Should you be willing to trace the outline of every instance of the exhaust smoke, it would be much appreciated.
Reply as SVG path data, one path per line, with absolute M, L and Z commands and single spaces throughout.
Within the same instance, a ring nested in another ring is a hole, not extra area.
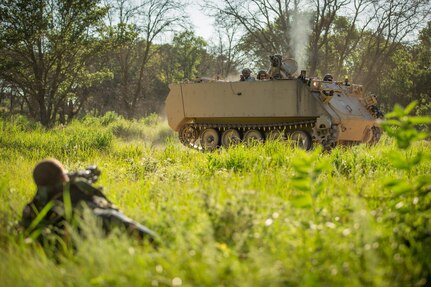
M 308 48 L 309 38 L 311 34 L 312 30 L 311 24 L 312 20 L 312 13 L 299 11 L 296 7 L 293 11 L 291 26 L 289 33 L 290 39 L 290 45 L 291 53 L 296 61 L 298 62 L 298 70 L 305 70 L 308 58 L 307 52 Z

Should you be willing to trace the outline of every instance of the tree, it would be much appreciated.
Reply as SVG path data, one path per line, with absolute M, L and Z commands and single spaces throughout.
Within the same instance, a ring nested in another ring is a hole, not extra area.
M 165 63 L 160 61 L 161 49 L 166 46 L 158 43 L 164 39 L 161 37 L 179 28 L 185 21 L 183 0 L 154 0 L 140 1 L 118 0 L 106 0 L 106 4 L 110 7 L 106 23 L 102 35 L 102 41 L 107 48 L 103 56 L 99 60 L 100 64 L 104 66 L 113 73 L 113 78 L 103 83 L 105 87 L 101 87 L 97 96 L 102 104 L 97 105 L 99 111 L 113 110 L 128 118 L 143 116 L 157 106 L 155 98 L 160 97 L 159 102 L 163 101 L 164 94 L 159 93 L 167 91 L 167 86 L 163 79 L 158 79 L 160 67 Z M 142 103 L 148 103 L 147 107 Z M 98 103 L 94 98 L 93 102 Z
M 405 106 L 415 100 L 415 96 L 413 92 L 414 80 L 416 72 L 416 64 L 413 59 L 411 51 L 408 47 L 399 48 L 390 59 L 391 63 L 391 68 L 386 72 L 385 76 L 380 83 L 380 92 L 381 97 L 386 104 L 387 110 L 391 110 L 395 103 Z
M 419 37 L 419 41 L 418 45 L 414 48 L 413 52 L 413 56 L 417 65 L 417 70 L 414 76 L 414 94 L 417 95 L 419 103 L 418 109 L 418 113 L 424 115 L 431 115 L 431 21 L 429 21 L 424 29 L 420 32 Z
M 148 67 L 153 56 L 157 53 L 160 46 L 154 46 L 154 41 L 165 32 L 172 31 L 182 24 L 183 24 L 186 18 L 183 9 L 185 6 L 181 1 L 173 0 L 147 0 L 138 8 L 138 17 L 136 20 L 138 23 L 138 27 L 142 38 L 137 47 L 138 49 L 138 72 L 134 88 L 135 89 L 123 97 L 129 119 L 135 115 L 136 108 L 138 101 L 145 99 L 147 90 L 144 88 L 147 80 L 146 73 L 151 75 L 155 74 L 147 71 Z
M 160 46 L 159 53 L 159 57 L 158 61 L 160 62 L 160 72 L 159 77 L 163 82 L 167 84 L 183 80 L 182 76 L 180 75 L 179 68 L 179 64 L 176 58 L 176 54 L 175 49 L 171 44 L 165 44 Z
M 203 56 L 206 52 L 205 48 L 207 44 L 201 37 L 197 37 L 192 31 L 186 31 L 179 34 L 175 35 L 172 45 L 175 52 L 175 57 L 177 61 L 180 74 L 179 76 L 183 79 L 193 79 L 198 76 L 198 72 L 197 68 L 201 63 Z
M 287 0 L 283 1 L 275 0 L 253 0 L 244 2 L 240 0 L 223 0 L 221 1 L 209 1 L 205 6 L 218 18 L 217 22 L 227 22 L 242 29 L 244 36 L 241 42 L 243 50 L 249 52 L 249 58 L 253 60 L 259 67 L 263 62 L 268 63 L 268 55 L 276 53 L 280 53 L 291 56 L 289 32 L 291 21 L 291 1 Z
M 203 76 L 198 72 L 203 72 L 199 68 L 202 62 L 208 55 L 205 49 L 207 44 L 202 38 L 197 36 L 191 31 L 184 31 L 175 35 L 171 44 L 165 44 L 160 49 L 160 77 L 164 82 L 168 84 L 173 82 L 194 79 L 199 76 Z M 207 63 L 202 64 L 206 65 Z
M 341 9 L 346 6 L 349 2 L 348 0 L 339 1 L 335 0 L 323 0 L 325 1 L 315 0 L 315 9 L 313 23 L 312 34 L 310 44 L 310 66 L 309 70 L 311 75 L 314 75 L 319 69 L 324 71 L 323 73 L 329 72 L 329 63 L 330 47 L 329 40 L 333 25 Z
M 239 27 L 233 23 L 220 20 L 216 20 L 217 34 L 216 42 L 210 46 L 210 52 L 213 57 L 213 61 L 206 61 L 208 70 L 207 74 L 211 73 L 214 76 L 225 79 L 234 74 L 238 75 L 238 69 L 248 61 L 247 55 L 241 49 L 239 42 L 241 38 Z
M 100 66 L 107 69 L 112 72 L 113 76 L 109 81 L 105 81 L 94 96 L 93 103 L 97 108 L 97 110 L 103 113 L 107 111 L 113 110 L 120 114 L 123 114 L 127 116 L 128 104 L 127 100 L 133 93 L 139 68 L 139 44 L 142 40 L 140 38 L 140 30 L 137 25 L 137 16 L 143 5 L 133 4 L 125 0 L 113 0 L 105 2 L 109 9 L 106 24 L 101 31 L 101 40 L 106 48 L 104 53 L 98 60 Z
M 368 12 L 370 18 L 370 29 L 364 32 L 356 48 L 359 53 L 354 61 L 354 67 L 352 71 L 353 76 L 357 81 L 362 83 L 370 90 L 377 90 L 378 83 L 384 76 L 384 71 L 389 68 L 390 60 L 409 38 L 413 40 L 410 36 L 424 24 L 431 15 L 431 5 L 429 1 L 425 0 L 412 1 L 408 0 L 394 0 L 386 1 L 380 0 L 373 3 Z
M 397 103 L 406 106 L 413 101 L 418 101 L 419 104 L 417 110 L 419 114 L 429 115 L 431 110 L 431 62 L 430 58 L 431 54 L 431 20 L 426 27 L 420 31 L 417 44 L 413 45 L 404 45 L 398 49 L 390 59 L 390 63 L 387 64 L 389 68 L 384 75 L 379 83 L 379 90 L 389 110 Z
M 106 13 L 106 9 L 100 6 L 98 1 L 90 0 L 73 1 L 61 0 L 3 0 L 0 6 L 0 48 L 1 52 L 0 65 L 0 78 L 17 88 L 23 96 L 32 116 L 37 119 L 45 126 L 51 125 L 68 102 L 74 104 L 76 89 L 84 82 L 94 77 L 86 68 L 86 62 L 99 48 L 94 45 L 93 37 L 96 29 Z

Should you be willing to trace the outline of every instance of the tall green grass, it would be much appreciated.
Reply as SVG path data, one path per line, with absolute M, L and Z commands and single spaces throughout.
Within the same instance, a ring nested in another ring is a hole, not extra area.
M 317 150 L 305 152 L 278 141 L 249 147 L 239 146 L 210 153 L 202 153 L 182 146 L 163 121 L 155 116 L 139 121 L 128 121 L 114 114 L 108 114 L 100 118 L 86 117 L 67 126 L 46 130 L 21 120 L 0 122 L 0 276 L 3 286 L 418 286 L 430 284 L 431 231 L 429 209 L 431 198 L 425 188 L 405 194 L 397 194 L 397 186 L 390 183 L 394 180 L 416 186 L 418 178 L 431 174 L 430 158 L 425 157 L 408 171 L 399 169 L 390 156 L 396 153 L 405 158 L 413 158 L 419 154 L 431 154 L 431 144 L 426 141 L 415 142 L 406 149 L 398 149 L 396 140 L 385 136 L 376 146 L 338 147 L 329 153 Z M 97 184 L 104 185 L 107 196 L 128 215 L 156 231 L 164 241 L 158 249 L 134 241 L 119 233 L 115 233 L 106 238 L 94 231 L 94 221 L 83 222 L 87 240 L 77 240 L 76 250 L 55 255 L 24 239 L 17 226 L 22 208 L 34 194 L 31 172 L 35 163 L 45 157 L 56 157 L 63 161 L 69 170 L 80 169 L 96 163 L 103 173 Z

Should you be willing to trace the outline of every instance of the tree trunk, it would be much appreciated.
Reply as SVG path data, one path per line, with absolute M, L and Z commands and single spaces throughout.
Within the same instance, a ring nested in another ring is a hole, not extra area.
M 44 127 L 49 127 L 50 123 L 49 116 L 45 105 L 45 101 L 43 91 L 39 91 L 37 100 L 39 111 L 39 119 L 41 123 Z

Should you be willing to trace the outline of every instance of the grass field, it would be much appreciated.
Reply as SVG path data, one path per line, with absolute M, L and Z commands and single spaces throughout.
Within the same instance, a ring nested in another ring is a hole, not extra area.
M 401 140 L 384 135 L 376 146 L 337 147 L 332 152 L 323 152 L 318 148 L 308 153 L 277 141 L 249 147 L 240 146 L 211 153 L 202 153 L 183 147 L 164 122 L 155 115 L 139 121 L 127 121 L 112 113 L 100 118 L 87 117 L 64 127 L 57 127 L 47 131 L 21 117 L 0 121 L 0 286 L 416 286 L 431 285 L 431 216 L 430 207 L 431 143 L 422 139 L 402 147 Z M 104 186 L 106 195 L 126 214 L 157 232 L 163 242 L 158 249 L 132 240 L 116 232 L 105 239 L 91 229 L 93 223 L 85 222 L 86 240 L 77 240 L 76 249 L 63 251 L 56 255 L 25 239 L 17 226 L 23 206 L 34 196 L 35 188 L 30 174 L 36 162 L 47 157 L 57 157 L 70 170 L 82 169 L 94 163 L 103 171 L 97 184 Z

